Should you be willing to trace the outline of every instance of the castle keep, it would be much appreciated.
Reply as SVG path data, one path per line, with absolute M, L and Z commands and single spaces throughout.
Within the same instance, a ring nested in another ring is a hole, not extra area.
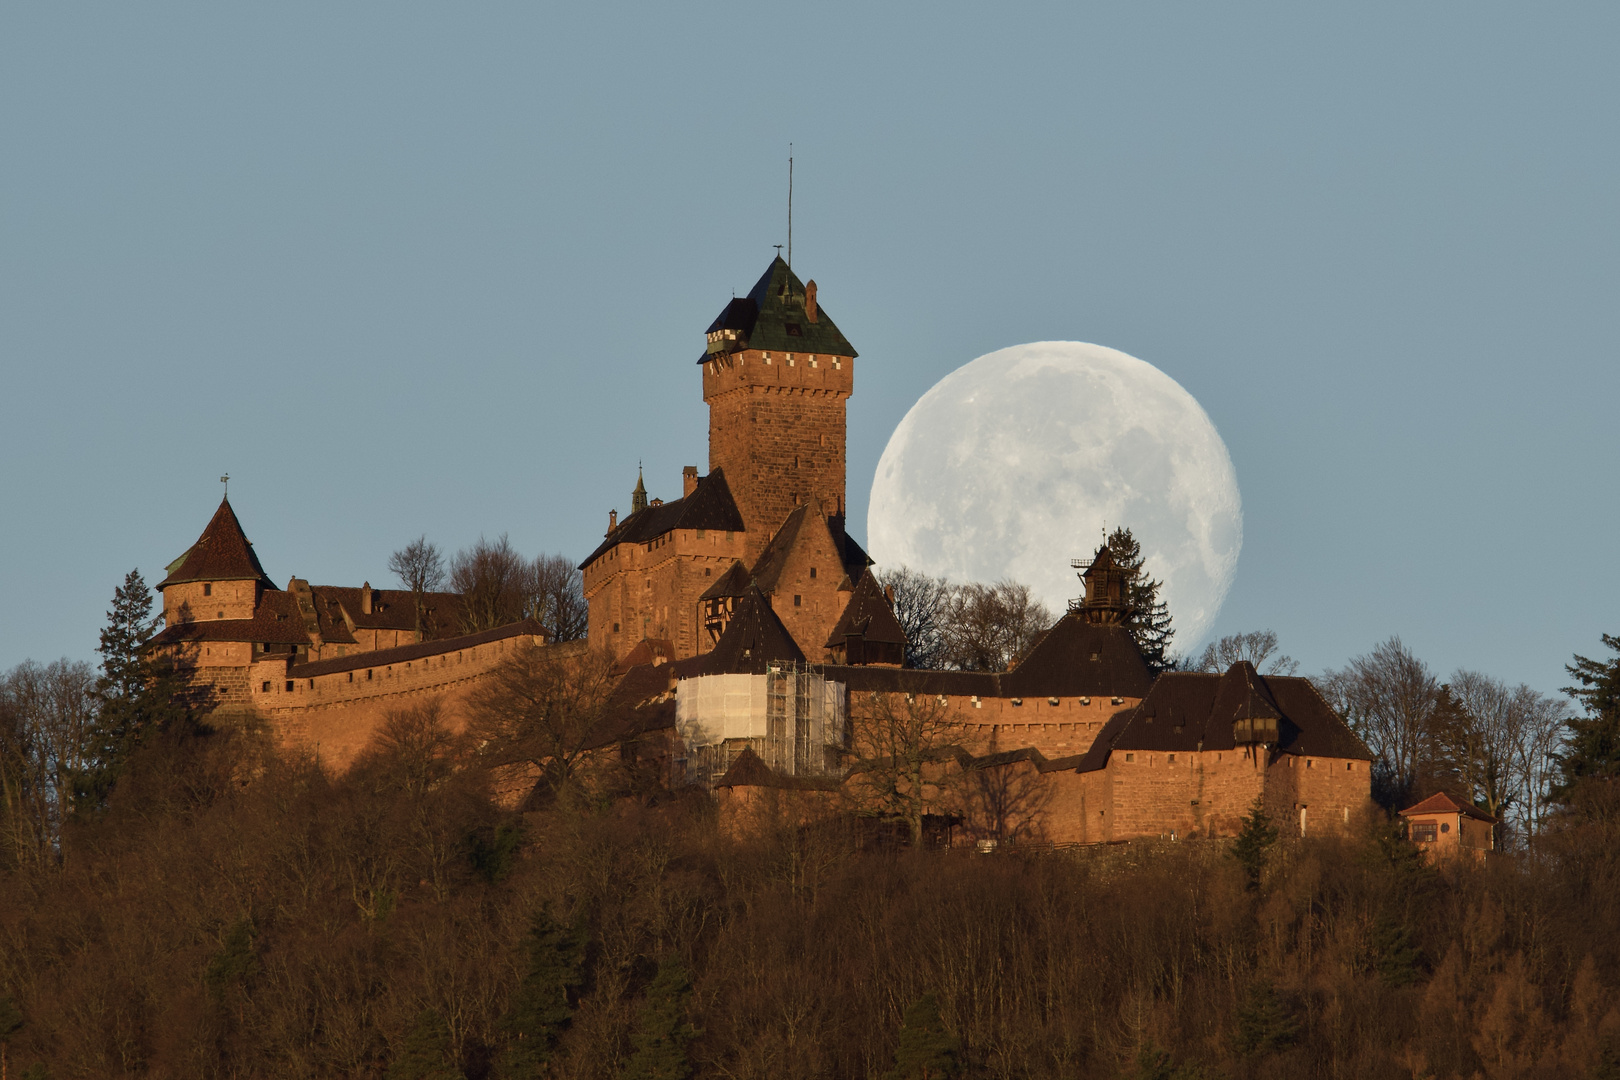
M 846 401 L 853 392 L 856 351 L 820 304 L 815 281 L 801 282 L 778 256 L 746 296 L 732 299 L 709 326 L 697 365 L 709 417 L 709 471 L 685 466 L 678 499 L 651 498 L 639 475 L 626 518 L 610 513 L 604 538 L 579 566 L 589 614 L 587 646 L 615 657 L 620 678 L 591 742 L 599 759 L 635 762 L 673 786 L 696 784 L 712 790 L 727 826 L 744 831 L 765 818 L 869 809 L 880 758 L 860 753 L 862 726 L 876 714 L 924 710 L 948 737 L 927 748 L 927 784 L 939 793 L 929 813 L 963 841 L 1094 843 L 1164 835 L 1230 835 L 1257 798 L 1296 831 L 1343 827 L 1368 800 L 1371 754 L 1305 679 L 1262 676 L 1246 663 L 1219 674 L 1169 673 L 1154 679 L 1125 624 L 1127 581 L 1104 545 L 1083 568 L 1083 596 L 1005 673 L 905 669 L 905 635 L 864 551 L 845 531 Z M 459 724 L 467 697 L 502 662 L 533 646 L 564 650 L 534 621 L 458 636 L 462 600 L 453 594 L 316 586 L 295 577 L 280 590 L 264 572 L 229 503 L 225 502 L 161 583 L 166 627 L 153 644 L 186 657 L 223 706 L 265 716 L 286 745 L 318 748 L 323 760 L 342 768 L 367 744 L 392 709 L 432 698 Z

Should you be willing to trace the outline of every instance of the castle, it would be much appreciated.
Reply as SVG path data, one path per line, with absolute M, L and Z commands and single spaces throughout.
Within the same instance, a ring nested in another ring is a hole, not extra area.
M 671 784 L 698 783 L 712 789 L 732 827 L 784 814 L 799 821 L 834 806 L 858 809 L 878 758 L 858 754 L 862 725 L 876 708 L 927 709 L 944 738 L 928 748 L 928 784 L 940 794 L 932 815 L 964 840 L 1093 843 L 1147 836 L 1231 834 L 1256 798 L 1297 829 L 1341 827 L 1368 801 L 1371 754 L 1305 679 L 1262 676 L 1245 663 L 1220 674 L 1169 673 L 1153 679 L 1123 621 L 1123 578 L 1104 546 L 1084 570 L 1084 596 L 1007 672 L 926 671 L 903 668 L 905 636 L 865 552 L 845 531 L 845 429 L 857 353 L 819 302 L 815 281 L 802 282 L 779 256 L 745 297 L 733 298 L 709 327 L 698 364 L 709 413 L 709 471 L 685 466 L 679 499 L 650 499 L 640 476 L 626 518 L 610 513 L 604 540 L 579 564 L 589 612 L 588 646 L 616 656 L 621 677 L 594 739 L 601 756 L 649 763 Z M 455 718 L 469 691 L 520 647 L 549 646 L 547 630 L 533 621 L 450 638 L 460 605 L 455 595 L 314 586 L 294 577 L 282 591 L 266 576 L 229 503 L 224 501 L 198 541 L 169 567 L 161 589 L 166 627 L 154 644 L 186 654 L 222 704 L 266 717 L 284 744 L 313 747 L 340 768 L 365 746 L 390 709 L 432 696 Z

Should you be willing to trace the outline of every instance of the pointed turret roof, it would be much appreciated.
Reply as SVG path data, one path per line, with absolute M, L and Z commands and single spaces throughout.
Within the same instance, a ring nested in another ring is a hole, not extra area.
M 168 576 L 156 587 L 161 590 L 171 585 L 194 581 L 260 580 L 266 589 L 272 590 L 276 587 L 265 572 L 226 498 L 222 502 L 198 540 L 181 556 L 167 566 Z
M 757 586 L 750 585 L 737 600 L 725 629 L 712 651 L 694 659 L 695 674 L 762 674 L 774 663 L 804 663 L 805 656 Z
M 632 494 L 632 514 L 645 510 L 649 505 L 647 492 L 644 483 L 642 471 L 638 466 L 638 478 L 636 486 Z
M 698 362 L 706 362 L 714 352 L 748 349 L 827 354 L 854 358 L 858 354 L 830 318 L 818 300 L 812 308 L 806 304 L 806 288 L 780 256 L 776 256 L 766 271 L 746 297 L 732 299 L 708 328 L 711 346 Z
M 849 635 L 860 635 L 865 641 L 905 645 L 904 633 L 882 588 L 868 568 L 862 573 L 838 622 L 832 630 L 824 647 L 831 648 L 843 645 Z

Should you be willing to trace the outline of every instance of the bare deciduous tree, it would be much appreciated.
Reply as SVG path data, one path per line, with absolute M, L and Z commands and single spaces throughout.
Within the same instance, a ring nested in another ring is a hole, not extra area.
M 588 628 L 588 608 L 582 587 L 582 576 L 570 558 L 560 555 L 541 555 L 534 560 L 529 569 L 528 604 L 531 614 L 552 632 L 553 639 L 560 642 L 585 638 Z
M 64 659 L 44 665 L 28 660 L 0 676 L 0 808 L 11 857 L 20 863 L 37 864 L 59 858 L 62 825 L 73 812 L 80 791 L 99 761 L 94 671 L 88 664 Z
M 1274 631 L 1267 629 L 1258 631 L 1228 635 L 1208 644 L 1203 652 L 1191 666 L 1191 670 L 1210 673 L 1223 673 L 1235 663 L 1247 660 L 1263 675 L 1291 676 L 1297 674 L 1299 663 L 1285 654 L 1277 653 L 1278 637 Z
M 850 775 L 864 806 L 906 822 L 914 846 L 921 841 L 924 816 L 940 806 L 949 794 L 944 779 L 962 727 L 941 695 L 871 692 L 850 695 Z
M 541 786 L 555 794 L 569 787 L 590 747 L 590 737 L 601 720 L 615 681 L 612 656 L 606 652 L 527 645 L 498 666 L 470 700 L 470 734 L 483 743 L 485 760 L 492 766 L 528 765 L 539 772 Z
M 880 572 L 877 576 L 882 587 L 893 590 L 893 610 L 906 639 L 905 667 L 923 669 L 941 667 L 944 661 L 946 630 L 955 591 L 954 587 L 943 577 L 933 577 L 904 566 Z
M 964 670 L 1005 671 L 1022 656 L 1054 621 L 1052 613 L 1034 597 L 1027 585 L 1005 580 L 992 585 L 975 583 L 962 586 L 953 591 L 945 625 L 942 666 Z
M 424 638 L 424 632 L 428 624 L 425 617 L 426 594 L 442 589 L 445 581 L 444 561 L 438 548 L 423 535 L 403 548 L 396 551 L 389 557 L 388 568 L 413 595 L 416 629 L 419 640 Z
M 1378 645 L 1370 653 L 1353 658 L 1344 669 L 1326 672 L 1317 685 L 1374 753 L 1374 795 L 1387 805 L 1404 801 L 1411 793 L 1423 762 L 1432 757 L 1431 737 L 1434 714 L 1441 698 L 1440 684 L 1426 664 L 1412 653 L 1396 636 Z
M 463 629 L 470 634 L 524 619 L 529 595 L 530 565 L 511 545 L 505 533 L 495 542 L 482 538 L 472 546 L 457 553 L 451 560 L 449 579 L 452 590 L 462 595 L 463 603 Z

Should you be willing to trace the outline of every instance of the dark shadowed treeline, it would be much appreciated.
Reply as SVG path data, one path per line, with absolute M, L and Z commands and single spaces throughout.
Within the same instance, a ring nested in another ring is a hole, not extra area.
M 1531 855 L 1504 855 L 1484 865 L 1431 871 L 1378 820 L 1352 838 L 1251 844 L 1240 861 L 1214 843 L 979 855 L 886 848 L 845 829 L 781 830 L 744 843 L 723 838 L 703 797 L 579 799 L 521 816 L 498 809 L 463 745 L 419 716 L 394 728 L 348 777 L 332 779 L 310 761 L 273 756 L 250 729 L 197 730 L 142 746 L 99 815 L 67 823 L 59 861 L 9 861 L 0 873 L 0 998 L 21 1020 L 4 1039 L 12 1075 L 71 1077 L 563 1076 L 864 1077 L 923 1074 L 999 1077 L 1508 1077 L 1602 1075 L 1620 1052 L 1620 813 L 1601 790 Z

